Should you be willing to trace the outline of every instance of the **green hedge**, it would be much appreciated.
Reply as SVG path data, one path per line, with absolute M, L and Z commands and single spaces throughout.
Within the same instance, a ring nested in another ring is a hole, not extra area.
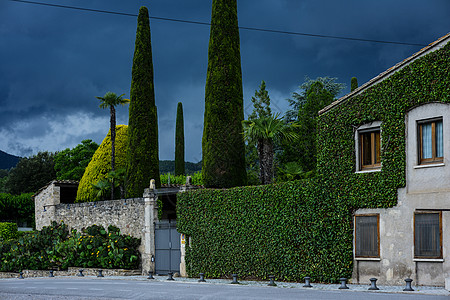
M 318 188 L 322 183 L 315 179 L 262 186 L 233 188 L 226 190 L 202 190 L 177 194 L 178 230 L 192 238 L 192 247 L 186 247 L 186 265 L 189 276 L 196 276 L 203 271 L 207 277 L 225 277 L 237 272 L 241 277 L 266 279 L 268 275 L 273 274 L 280 280 L 302 280 L 306 275 L 316 280 L 327 282 L 335 281 L 340 277 L 350 277 L 352 261 L 351 236 L 351 217 L 347 212 L 347 206 L 336 207 L 333 203 L 328 201 L 323 189 Z
M 416 60 L 377 84 L 319 116 L 317 143 L 317 175 L 314 179 L 260 187 L 249 187 L 226 190 L 205 190 L 188 192 L 178 195 L 178 230 L 192 237 L 192 244 L 186 248 L 186 263 L 189 276 L 196 276 L 200 272 L 205 272 L 207 276 L 214 277 L 228 276 L 235 272 L 242 276 L 265 278 L 270 272 L 282 280 L 300 280 L 307 275 L 318 281 L 332 282 L 341 276 L 351 278 L 353 258 L 352 252 L 353 244 L 352 218 L 355 210 L 361 208 L 388 208 L 397 205 L 397 191 L 406 185 L 405 116 L 410 109 L 429 102 L 450 102 L 450 80 L 448 69 L 450 62 L 450 44 Z M 355 133 L 358 126 L 381 120 L 382 147 L 381 151 L 382 167 L 381 172 L 355 173 Z
M 0 239 L 7 240 L 14 238 L 16 238 L 18 235 L 18 228 L 16 223 L 0 222 Z
M 26 222 L 27 226 L 34 227 L 35 218 L 34 217 L 35 214 L 34 201 L 32 197 L 33 193 L 26 193 L 19 195 L 12 195 L 8 193 L 0 193 L 0 221 L 7 221 L 19 223 Z
M 77 191 L 76 202 L 88 202 L 97 200 L 96 195 L 97 193 L 92 185 L 106 178 L 107 174 L 111 171 L 111 144 L 110 131 L 107 135 L 93 155 L 92 159 L 89 163 L 81 180 Z M 128 125 L 118 125 L 116 128 L 115 153 L 115 169 L 117 170 L 126 167 L 126 161 L 128 137 L 127 133 L 128 129 Z

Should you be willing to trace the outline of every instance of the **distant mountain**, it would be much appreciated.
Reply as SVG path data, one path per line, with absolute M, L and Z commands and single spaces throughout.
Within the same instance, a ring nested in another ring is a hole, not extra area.
M 9 154 L 0 150 L 0 169 L 9 169 L 15 167 L 21 158 L 21 157 L 16 156 L 12 155 Z
M 160 175 L 161 174 L 169 173 L 174 174 L 175 170 L 175 162 L 172 160 L 163 160 L 159 162 Z M 185 162 L 185 168 L 186 174 L 190 175 L 196 172 L 201 171 L 202 164 L 201 162 L 195 163 L 189 162 Z

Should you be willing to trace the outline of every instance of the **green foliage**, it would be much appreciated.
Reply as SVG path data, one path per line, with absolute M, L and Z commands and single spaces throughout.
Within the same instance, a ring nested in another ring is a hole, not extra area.
M 308 86 L 306 93 L 306 101 L 301 105 L 297 115 L 297 132 L 299 137 L 296 143 L 282 143 L 283 152 L 278 157 L 279 161 L 283 164 L 294 161 L 298 163 L 301 168 L 306 172 L 313 170 L 316 166 L 317 149 L 316 147 L 317 125 L 318 111 L 332 103 L 335 99 L 333 93 L 326 88 L 322 82 L 317 81 Z
M 177 198 L 177 225 L 179 231 L 192 237 L 192 244 L 186 246 L 186 265 L 189 276 L 195 276 L 200 272 L 205 272 L 207 277 L 221 277 L 237 271 L 242 276 L 265 278 L 272 273 L 280 280 L 302 280 L 305 275 L 316 281 L 335 282 L 340 276 L 348 278 L 352 275 L 353 247 L 353 234 L 352 217 L 355 210 L 361 208 L 388 208 L 397 205 L 397 189 L 405 187 L 406 173 L 405 115 L 409 110 L 419 105 L 431 102 L 450 103 L 448 68 L 450 61 L 450 44 L 417 59 L 377 84 L 342 102 L 339 106 L 320 115 L 317 121 L 317 177 L 304 180 L 264 186 L 236 188 L 228 190 L 201 190 L 182 193 Z M 383 143 L 381 152 L 382 168 L 380 172 L 355 173 L 355 128 L 373 121 L 382 121 L 381 130 Z
M 18 223 L 22 223 L 26 222 L 28 226 L 32 226 L 34 223 L 35 208 L 34 207 L 34 201 L 32 197 L 32 193 L 27 193 L 19 195 L 13 195 L 6 193 L 0 193 L 0 220 L 13 222 Z
M 81 180 L 86 168 L 91 160 L 93 155 L 99 146 L 98 144 L 89 139 L 88 140 L 84 140 L 78 145 L 72 149 L 68 148 L 60 152 L 56 153 L 55 158 L 55 169 L 58 180 L 74 180 L 78 181 Z
M 253 104 L 253 109 L 252 113 L 248 116 L 248 120 L 251 121 L 260 118 L 265 117 L 269 117 L 272 115 L 270 105 L 270 99 L 267 89 L 266 91 L 266 86 L 265 81 L 262 81 L 260 87 L 259 91 L 255 90 L 255 94 L 252 98 L 251 100 Z
M 170 184 L 184 185 L 186 182 L 186 178 L 187 176 L 191 176 L 193 185 L 203 185 L 201 172 L 196 172 L 196 173 L 189 175 L 176 175 L 168 173 L 160 175 L 160 180 L 162 184 L 168 184 L 169 180 L 169 175 L 170 177 Z
M 183 109 L 182 104 L 183 103 L 179 102 L 177 108 L 176 126 L 175 141 L 175 175 L 185 175 L 185 147 L 184 128 Z
M 332 201 L 327 201 L 326 195 L 321 188 L 323 184 L 315 179 L 308 180 L 261 186 L 236 188 L 225 190 L 201 190 L 183 193 L 177 195 L 177 225 L 179 232 L 185 233 L 192 238 L 192 244 L 186 247 L 186 265 L 189 276 L 196 276 L 200 272 L 204 272 L 207 277 L 223 277 L 237 271 L 241 277 L 266 279 L 271 273 L 279 280 L 289 280 L 300 281 L 305 276 L 311 276 L 314 281 L 333 282 L 342 277 L 351 277 L 352 263 L 352 217 L 347 213 L 345 205 L 337 208 Z
M 111 155 L 111 146 L 110 131 L 99 147 L 95 152 L 80 182 L 77 193 L 76 202 L 85 202 L 96 201 L 96 192 L 92 185 L 97 183 L 102 180 L 106 179 L 107 175 L 111 170 L 111 165 L 110 161 Z M 116 143 L 115 148 L 116 156 L 116 169 L 125 168 L 126 163 L 127 141 L 127 125 L 118 125 L 116 128 Z
M 128 140 L 127 161 L 126 167 L 127 171 L 126 187 L 127 197 L 141 197 L 144 191 L 144 188 L 148 187 L 150 180 L 155 179 L 156 186 L 160 188 L 159 175 L 158 134 L 157 109 L 155 105 L 151 43 L 149 17 L 148 11 L 146 7 L 141 7 L 139 11 L 132 71 L 132 77 L 130 97 Z
M 335 99 L 341 91 L 345 88 L 345 84 L 341 83 L 337 83 L 337 78 L 327 77 L 317 77 L 315 80 L 311 79 L 307 76 L 305 76 L 305 80 L 303 84 L 299 86 L 300 92 L 294 92 L 291 99 L 287 99 L 291 108 L 291 109 L 286 112 L 285 117 L 287 121 L 293 121 L 297 120 L 299 111 L 302 107 L 307 101 L 308 92 L 311 88 L 312 85 L 318 82 L 322 84 L 324 89 L 330 93 Z
M 356 77 L 352 77 L 351 80 L 351 92 L 358 88 L 358 84 L 357 79 Z
M 247 184 L 247 178 L 245 166 L 245 149 L 241 123 L 244 119 L 242 81 L 239 34 L 237 14 L 237 0 L 213 0 L 212 7 L 211 28 L 208 55 L 207 77 L 205 91 L 205 101 L 204 128 L 202 142 L 202 173 L 205 186 L 210 187 L 226 187 L 241 186 Z
M 7 240 L 16 238 L 18 235 L 18 228 L 16 223 L 0 222 L 0 241 L 7 241 Z
M 103 227 L 95 225 L 90 226 L 80 233 L 75 230 L 69 235 L 68 228 L 64 223 L 60 224 L 53 222 L 51 226 L 45 227 L 40 231 L 26 233 L 17 239 L 10 240 L 0 243 L 0 271 L 19 271 L 25 269 L 66 269 L 69 267 L 87 267 L 136 269 L 139 265 L 140 257 L 138 250 L 140 243 L 140 239 L 125 235 L 121 235 L 119 229 L 113 226 L 109 226 L 107 232 Z
M 6 184 L 7 192 L 16 195 L 23 193 L 35 192 L 48 183 L 56 178 L 56 173 L 54 168 L 55 164 L 54 159 L 56 154 L 49 152 L 39 152 L 39 153 L 28 158 L 22 158 L 15 168 L 11 169 Z

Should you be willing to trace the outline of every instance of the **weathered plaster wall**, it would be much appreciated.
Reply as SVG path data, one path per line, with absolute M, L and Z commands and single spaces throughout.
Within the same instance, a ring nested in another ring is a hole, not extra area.
M 353 277 L 353 282 L 370 283 L 369 279 L 373 277 L 378 278 L 378 283 L 390 285 L 405 284 L 404 279 L 409 278 L 414 280 L 413 284 L 444 286 L 445 278 L 450 277 L 450 262 L 448 258 L 450 247 L 450 211 L 444 211 L 450 208 L 450 114 L 450 104 L 431 103 L 415 108 L 407 114 L 406 125 L 407 146 L 406 187 L 398 190 L 398 205 L 388 209 L 359 209 L 356 214 L 380 213 L 380 258 L 355 258 Z M 442 239 L 443 259 L 414 259 L 414 212 L 423 210 L 442 211 Z M 435 117 L 443 117 L 444 145 L 444 159 L 443 163 L 425 166 L 418 165 L 417 142 L 417 121 Z

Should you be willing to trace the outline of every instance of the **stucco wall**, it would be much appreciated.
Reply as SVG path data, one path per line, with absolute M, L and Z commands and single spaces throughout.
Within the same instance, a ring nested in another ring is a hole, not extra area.
M 432 103 L 415 108 L 408 113 L 406 119 L 406 155 L 407 159 L 406 168 L 406 187 L 398 190 L 398 205 L 388 209 L 358 209 L 355 214 L 379 213 L 380 245 L 380 258 L 355 258 L 353 277 L 353 282 L 370 283 L 369 278 L 374 277 L 378 278 L 380 284 L 405 284 L 404 279 L 409 278 L 414 280 L 413 284 L 444 286 L 445 278 L 450 276 L 450 262 L 448 258 L 450 247 L 450 211 L 445 211 L 450 208 L 450 168 L 449 164 L 450 152 L 450 104 Z M 431 211 L 442 212 L 442 259 L 414 259 L 414 213 L 420 211 Z M 444 147 L 444 162 L 432 165 L 418 165 L 417 128 L 417 121 L 434 117 L 443 117 Z

